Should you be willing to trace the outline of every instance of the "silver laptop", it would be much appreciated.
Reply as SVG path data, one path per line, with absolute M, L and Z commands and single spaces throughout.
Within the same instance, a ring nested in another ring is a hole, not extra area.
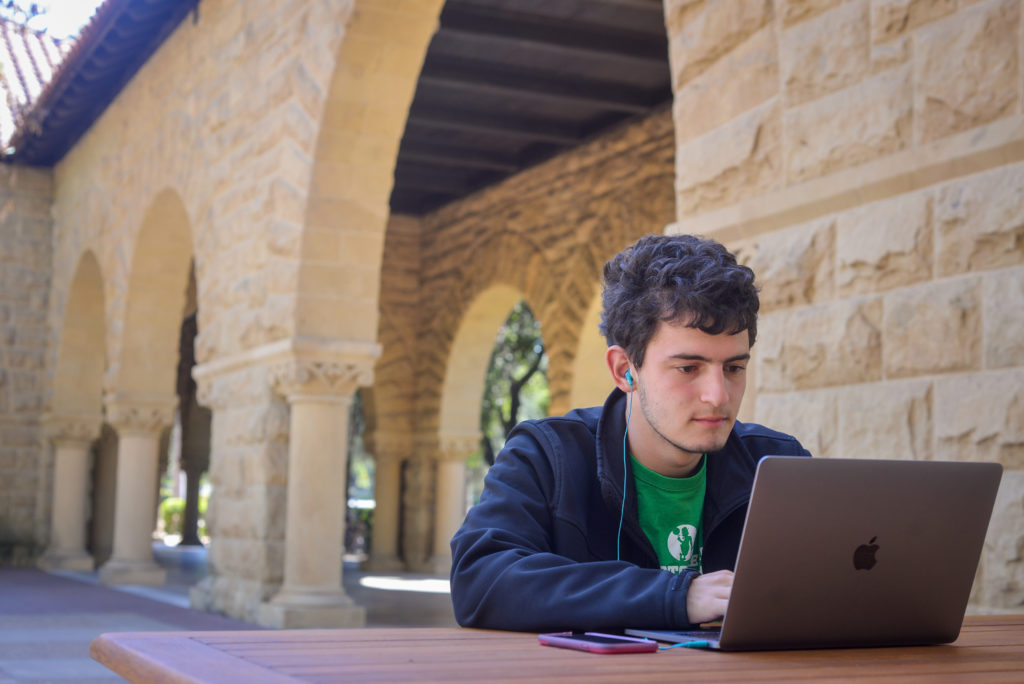
M 678 632 L 662 630 L 629 629 L 626 634 L 724 650 L 752 650 L 915 645 L 949 643 L 958 638 L 1003 469 L 998 463 L 770 457 L 759 462 L 736 565 L 733 589 L 720 631 Z

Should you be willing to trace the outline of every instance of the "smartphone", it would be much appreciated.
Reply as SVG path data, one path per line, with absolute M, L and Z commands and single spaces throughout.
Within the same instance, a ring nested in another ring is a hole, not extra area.
M 657 642 L 649 639 L 590 632 L 583 633 L 564 632 L 558 633 L 539 634 L 539 643 L 545 645 L 603 654 L 656 652 L 658 647 Z

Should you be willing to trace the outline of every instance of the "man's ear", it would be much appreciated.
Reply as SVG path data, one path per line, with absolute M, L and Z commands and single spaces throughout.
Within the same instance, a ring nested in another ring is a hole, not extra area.
M 636 372 L 631 366 L 626 352 L 624 348 L 618 345 L 611 345 L 606 351 L 606 361 L 615 386 L 624 392 L 629 393 L 635 388 L 636 382 Z M 630 379 L 625 378 L 628 371 L 630 374 Z

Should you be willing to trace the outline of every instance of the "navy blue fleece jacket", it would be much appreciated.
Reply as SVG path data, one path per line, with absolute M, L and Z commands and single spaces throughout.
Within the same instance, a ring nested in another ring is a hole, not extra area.
M 564 416 L 524 422 L 515 427 L 487 475 L 483 495 L 452 540 L 451 590 L 455 617 L 461 626 L 534 632 L 580 629 L 613 629 L 626 627 L 687 628 L 686 593 L 695 571 L 674 574 L 660 569 L 654 549 L 638 525 L 635 487 L 631 475 L 626 479 L 627 491 L 620 560 L 616 560 L 616 540 L 623 497 L 623 439 L 627 395 L 615 389 L 602 407 L 575 410 Z M 707 456 L 707 486 L 703 516 L 703 572 L 734 568 L 757 462 L 765 455 L 810 455 L 793 437 L 756 425 L 737 422 L 724 448 Z

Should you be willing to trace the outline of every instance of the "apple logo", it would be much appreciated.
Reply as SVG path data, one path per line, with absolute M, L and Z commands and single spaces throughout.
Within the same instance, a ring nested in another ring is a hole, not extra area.
M 876 565 L 876 559 L 875 555 L 879 547 L 875 542 L 878 536 L 874 536 L 867 544 L 860 545 L 855 551 L 853 559 L 854 567 L 858 570 L 870 570 Z

